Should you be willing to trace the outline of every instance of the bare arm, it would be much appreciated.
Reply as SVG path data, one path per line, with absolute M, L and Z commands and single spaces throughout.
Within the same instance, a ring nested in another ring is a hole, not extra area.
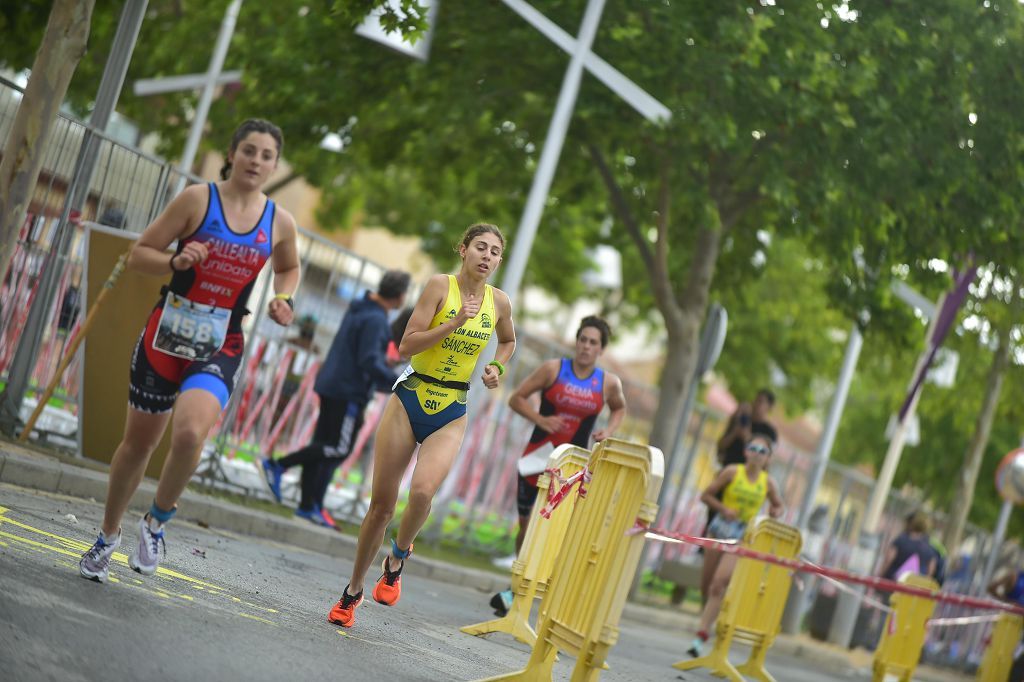
M 167 250 L 171 243 L 187 236 L 195 230 L 202 218 L 209 196 L 209 189 L 204 185 L 192 185 L 179 194 L 147 228 L 140 236 L 131 251 L 128 260 L 128 267 L 133 271 L 156 276 L 166 275 L 172 272 L 172 259 L 177 270 L 185 270 L 205 260 L 208 252 L 204 244 L 190 243 L 181 254 L 169 256 Z
M 507 364 L 513 355 L 516 343 L 514 327 L 511 312 L 511 301 L 505 292 L 495 288 L 493 292 L 493 297 L 497 321 L 494 329 L 498 342 L 495 356 L 495 360 L 503 365 Z M 496 366 L 489 364 L 484 369 L 482 380 L 486 387 L 490 389 L 497 388 L 501 374 Z
M 781 516 L 783 509 L 783 503 L 778 491 L 777 485 L 773 479 L 769 477 L 768 480 L 768 489 L 767 494 L 769 502 L 769 509 L 768 513 L 771 518 L 778 518 Z
M 294 218 L 285 210 L 278 208 L 275 219 L 274 240 L 272 252 L 272 265 L 274 273 L 274 293 L 291 297 L 298 287 L 300 278 L 300 263 L 297 250 L 296 236 L 297 230 Z M 294 315 L 292 308 L 283 300 L 274 297 L 269 303 L 268 314 L 276 323 L 286 326 L 292 322 Z
M 457 316 L 432 329 L 430 325 L 434 316 L 440 309 L 448 295 L 448 275 L 434 275 L 429 280 L 416 304 L 407 324 L 405 332 L 399 346 L 399 353 L 406 357 L 410 357 L 435 345 L 464 323 L 470 316 L 464 316 L 465 305 Z
M 529 398 L 534 394 L 543 390 L 554 383 L 557 378 L 560 360 L 548 360 L 543 363 L 528 376 L 515 390 L 509 400 L 509 405 L 513 411 L 549 433 L 555 432 L 561 428 L 561 418 L 554 415 L 544 416 L 532 408 Z
M 718 498 L 718 494 L 730 483 L 731 483 L 737 472 L 737 467 L 733 464 L 721 470 L 712 482 L 701 494 L 701 501 L 707 506 L 728 520 L 734 520 L 737 516 L 736 511 L 725 506 Z
M 594 442 L 599 442 L 615 434 L 626 414 L 626 406 L 623 388 L 621 380 L 617 375 L 606 373 L 604 382 L 605 402 L 610 410 L 608 422 L 605 428 L 593 433 Z

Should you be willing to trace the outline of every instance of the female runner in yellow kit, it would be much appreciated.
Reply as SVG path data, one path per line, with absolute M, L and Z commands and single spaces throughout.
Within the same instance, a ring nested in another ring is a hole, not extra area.
M 401 481 L 418 443 L 420 447 L 405 512 L 372 594 L 375 601 L 390 606 L 400 600 L 401 573 L 415 538 L 427 518 L 434 495 L 450 471 L 467 427 L 466 406 L 470 377 L 492 333 L 498 334 L 495 358 L 484 369 L 482 380 L 487 389 L 495 389 L 516 346 L 509 296 L 485 282 L 498 267 L 504 248 L 504 237 L 496 226 L 482 223 L 469 227 L 457 249 L 463 262 L 458 275 L 435 275 L 430 279 L 416 305 L 399 347 L 400 355 L 411 356 L 411 365 L 399 378 L 385 408 L 376 437 L 370 505 L 361 526 L 351 578 L 329 614 L 328 621 L 348 628 L 355 623 L 355 611 L 363 600 L 363 581 L 393 515 Z
M 708 536 L 721 540 L 741 540 L 748 525 L 759 512 L 767 498 L 769 505 L 769 517 L 778 518 L 782 513 L 783 505 L 777 486 L 766 471 L 774 446 L 773 441 L 763 434 L 755 434 L 746 445 L 744 452 L 746 463 L 726 466 L 702 493 L 701 501 L 718 513 L 707 529 Z M 706 601 L 701 615 L 698 633 L 687 652 L 692 656 L 699 657 L 722 605 L 722 601 L 738 559 L 735 554 L 723 554 L 720 550 L 706 549 L 704 555 L 704 576 L 710 582 Z M 721 491 L 721 501 L 717 497 Z

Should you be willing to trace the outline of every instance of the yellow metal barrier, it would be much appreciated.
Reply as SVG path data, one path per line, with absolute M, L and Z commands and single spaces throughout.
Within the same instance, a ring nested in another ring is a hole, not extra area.
M 716 636 L 713 648 L 707 655 L 673 664 L 674 668 L 682 670 L 708 668 L 713 676 L 726 677 L 734 682 L 744 682 L 741 673 L 765 682 L 775 682 L 765 668 L 765 656 L 778 633 L 791 582 L 790 572 L 787 568 L 747 558 L 740 558 L 728 586 L 716 624 Z M 743 542 L 754 550 L 785 558 L 797 558 L 802 545 L 801 533 L 795 528 L 767 518 L 760 522 L 753 531 L 749 531 Z M 748 642 L 752 647 L 751 655 L 747 662 L 737 668 L 727 659 L 732 640 Z
M 989 643 L 976 678 L 978 682 L 1007 682 L 1013 663 L 1013 654 L 1024 633 L 1024 617 L 1004 612 L 997 621 L 991 632 Z
M 910 682 L 919 661 L 926 634 L 927 622 L 932 616 L 936 602 L 928 598 L 896 592 L 889 602 L 893 610 L 887 617 L 880 642 L 875 652 L 873 663 L 873 682 L 882 682 L 890 674 L 895 674 L 901 682 Z M 938 591 L 939 585 L 929 577 L 913 574 L 906 574 L 899 581 L 907 585 Z
M 462 632 L 478 636 L 495 632 L 504 632 L 512 635 L 518 640 L 532 647 L 536 641 L 536 634 L 528 622 L 534 599 L 545 594 L 551 577 L 556 558 L 562 545 L 577 498 L 575 490 L 552 512 L 549 519 L 539 515 L 547 502 L 549 486 L 558 484 L 545 472 L 538 480 L 538 494 L 532 510 L 530 522 L 519 555 L 513 564 L 511 581 L 513 596 L 512 604 L 504 617 L 460 628 Z M 548 468 L 558 470 L 564 479 L 574 475 L 586 466 L 591 453 L 587 450 L 573 445 L 561 445 L 548 458 Z
M 618 639 L 618 623 L 637 566 L 644 541 L 643 534 L 626 534 L 639 522 L 645 526 L 654 520 L 657 510 L 656 502 L 664 474 L 663 454 L 654 448 L 608 438 L 596 446 L 588 464 L 592 476 L 587 495 L 577 503 L 566 534 L 567 539 L 558 555 L 548 592 L 541 606 L 537 639 L 526 669 L 490 678 L 488 682 L 502 680 L 551 681 L 555 655 L 560 650 L 577 658 L 571 679 L 575 682 L 597 680 L 608 653 Z

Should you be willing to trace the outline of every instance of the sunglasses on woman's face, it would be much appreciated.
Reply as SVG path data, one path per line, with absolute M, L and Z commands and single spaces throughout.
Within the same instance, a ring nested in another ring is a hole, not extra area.
M 746 449 L 750 452 L 754 454 L 761 455 L 770 455 L 771 451 L 767 447 L 759 445 L 748 445 Z

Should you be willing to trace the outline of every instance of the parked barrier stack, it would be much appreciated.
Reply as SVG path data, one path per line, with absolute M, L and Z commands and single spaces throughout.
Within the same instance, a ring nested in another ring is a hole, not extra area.
M 478 636 L 496 632 L 508 633 L 525 644 L 533 646 L 537 638 L 535 630 L 528 623 L 534 599 L 546 593 L 555 563 L 562 546 L 578 495 L 570 494 L 546 518 L 540 513 L 547 503 L 550 490 L 564 479 L 576 474 L 587 466 L 591 451 L 569 444 L 557 447 L 548 458 L 547 471 L 538 478 L 538 494 L 532 510 L 530 522 L 519 554 L 512 566 L 511 582 L 513 601 L 506 615 L 500 618 L 460 628 L 462 632 Z
M 765 656 L 777 636 L 791 583 L 791 571 L 781 566 L 742 557 L 738 562 L 726 592 L 716 624 L 716 636 L 712 650 L 705 656 L 676 663 L 672 667 L 683 670 L 707 667 L 714 676 L 725 677 L 735 682 L 744 682 L 743 674 L 765 682 L 775 682 L 765 667 Z M 744 544 L 753 550 L 792 560 L 798 556 L 803 543 L 800 532 L 795 528 L 767 518 L 758 524 L 744 539 Z M 752 647 L 750 659 L 737 668 L 727 658 L 733 641 L 745 642 Z
M 587 466 L 591 477 L 586 497 L 578 500 L 567 529 L 566 539 L 556 561 L 549 592 L 542 603 L 537 636 L 527 667 L 521 671 L 493 677 L 488 680 L 527 680 L 533 682 L 551 680 L 555 657 L 560 650 L 576 658 L 572 681 L 597 680 L 608 653 L 618 638 L 618 624 L 639 559 L 644 540 L 643 534 L 630 532 L 638 526 L 646 527 L 654 520 L 657 510 L 656 502 L 664 474 L 663 454 L 655 448 L 608 438 L 596 446 Z

